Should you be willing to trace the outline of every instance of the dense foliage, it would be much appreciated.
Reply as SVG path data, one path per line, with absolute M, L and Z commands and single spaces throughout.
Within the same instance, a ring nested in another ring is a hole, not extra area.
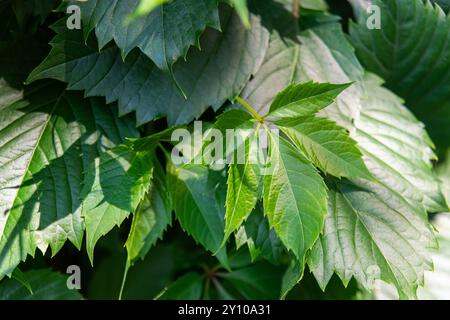
M 0 299 L 154 299 L 348 299 L 382 297 L 388 289 L 390 297 L 414 298 L 437 257 L 448 259 L 449 239 L 445 234 L 437 236 L 437 230 L 449 231 L 445 216 L 450 188 L 450 162 L 446 160 L 450 144 L 450 34 L 449 1 L 401 0 L 247 0 L 66 0 L 0 0 Z M 65 285 L 69 265 L 81 269 L 81 287 L 78 291 Z M 216 137 L 231 131 L 250 132 L 231 144 Z M 426 283 L 418 297 L 435 297 L 436 288 Z M 181 130 L 193 137 L 178 144 L 172 137 Z M 267 144 L 264 164 L 259 160 L 258 145 Z M 220 148 L 228 162 L 211 161 Z M 370 28 L 368 20 L 379 18 L 380 28 Z M 445 266 L 438 265 L 436 274 L 445 274 Z M 380 279 L 392 288 L 380 288 Z M 185 162 L 174 162 L 174 153 Z M 243 149 L 244 161 L 237 161 Z

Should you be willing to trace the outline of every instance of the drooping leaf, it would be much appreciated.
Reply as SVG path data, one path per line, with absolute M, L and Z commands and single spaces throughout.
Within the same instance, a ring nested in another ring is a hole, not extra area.
M 260 175 L 260 169 L 257 160 L 258 146 L 257 137 L 254 132 L 251 136 L 246 139 L 242 147 L 245 151 L 241 151 L 245 155 L 241 160 L 238 154 L 235 162 L 229 166 L 227 184 L 225 222 L 225 240 L 236 230 L 237 230 L 250 214 L 255 207 L 259 195 Z
M 303 262 L 307 251 L 312 247 L 322 230 L 326 211 L 327 196 L 325 183 L 313 165 L 302 155 L 301 151 L 297 150 L 287 141 L 280 136 L 277 141 L 271 132 L 269 155 L 270 173 L 266 172 L 264 179 L 264 189 L 263 194 L 264 212 L 268 217 L 270 225 L 275 231 L 287 249 L 292 251 L 298 260 Z
M 325 118 L 310 116 L 293 119 L 280 120 L 275 122 L 281 129 L 294 143 L 299 148 L 300 148 L 311 161 L 325 172 L 329 173 L 336 177 L 359 178 L 371 179 L 371 175 L 363 162 L 361 151 L 358 149 L 357 144 L 342 127 L 339 126 L 334 122 Z
M 152 154 L 146 151 L 142 152 L 136 152 L 126 145 L 121 145 L 117 147 L 102 153 L 100 157 L 93 162 L 87 171 L 81 196 L 83 200 L 82 215 L 84 218 L 86 229 L 86 244 L 89 257 L 92 263 L 94 256 L 94 249 L 98 239 L 110 231 L 114 226 L 118 226 L 128 217 L 131 212 L 134 212 L 139 204 L 144 198 L 149 186 L 153 168 Z
M 210 106 L 217 110 L 227 99 L 235 99 L 251 75 L 259 68 L 268 45 L 268 32 L 261 26 L 259 18 L 252 16 L 252 28 L 248 30 L 244 29 L 236 15 L 229 9 L 224 7 L 221 16 L 223 33 L 209 29 L 202 38 L 202 50 L 193 49 L 188 55 L 187 62 L 180 62 L 174 65 L 173 73 L 179 84 L 186 94 L 187 100 L 183 97 L 171 79 L 163 74 L 146 56 L 133 51 L 123 63 L 118 49 L 112 46 L 97 53 L 96 45 L 86 46 L 80 33 L 68 31 L 64 25 L 58 24 L 54 26 L 57 35 L 52 42 L 53 49 L 48 58 L 29 76 L 29 81 L 45 78 L 54 78 L 69 83 L 69 89 L 84 89 L 88 96 L 105 95 L 108 101 L 118 101 L 120 115 L 136 111 L 138 126 L 159 117 L 167 116 L 169 125 L 187 123 L 199 116 Z
M 154 166 L 152 182 L 146 195 L 139 205 L 137 210 L 133 215 L 133 220 L 130 232 L 126 244 L 128 255 L 128 259 L 131 265 L 139 258 L 143 259 L 151 248 L 162 235 L 165 230 L 172 220 L 172 202 L 169 191 L 167 188 L 166 177 L 158 160 L 153 161 Z
M 113 109 L 106 106 L 99 100 L 83 100 L 78 94 L 63 92 L 58 84 L 52 82 L 38 85 L 22 99 L 2 109 L 0 117 L 0 202 L 0 275 L 9 274 L 28 254 L 33 255 L 37 246 L 44 252 L 51 245 L 53 255 L 57 253 L 67 239 L 77 247 L 81 247 L 83 235 L 80 196 L 83 173 L 91 162 L 104 150 L 122 142 L 125 137 L 134 137 L 138 135 L 129 118 L 119 120 Z
M 351 39 L 357 54 L 365 68 L 381 76 L 386 82 L 386 86 L 400 96 L 405 99 L 406 104 L 426 125 L 432 138 L 438 145 L 439 154 L 445 152 L 445 148 L 449 146 L 450 137 L 448 129 L 450 116 L 450 75 L 448 71 L 450 67 L 450 18 L 439 8 L 428 1 L 418 0 L 375 0 L 371 2 L 380 8 L 382 29 L 368 29 L 366 25 L 368 14 L 362 14 L 357 24 L 351 23 L 350 28 Z
M 49 269 L 39 269 L 30 271 L 24 273 L 30 284 L 33 289 L 33 293 L 30 293 L 30 291 L 20 283 L 13 279 L 5 280 L 0 283 L 0 299 L 3 300 L 81 300 L 82 298 L 81 294 L 77 291 L 68 289 L 66 282 L 67 282 L 67 276 L 65 276 Z
M 325 288 L 334 271 L 338 274 L 344 283 L 348 283 L 353 276 L 361 284 L 370 290 L 373 286 L 374 280 L 381 279 L 396 286 L 402 298 L 415 298 L 418 285 L 423 285 L 423 275 L 425 270 L 430 270 L 432 266 L 429 249 L 436 245 L 434 236 L 426 221 L 426 213 L 422 208 L 413 206 L 407 202 L 396 192 L 379 184 L 366 182 L 358 186 L 343 182 L 337 184 L 335 189 L 329 191 L 329 209 L 325 224 L 324 234 L 316 244 L 312 252 L 309 263 L 311 269 L 322 288 Z
M 99 47 L 102 48 L 113 39 L 121 51 L 121 55 L 124 59 L 134 48 L 138 48 L 155 63 L 157 67 L 165 71 L 169 71 L 174 63 L 180 58 L 185 58 L 190 47 L 199 44 L 198 38 L 208 25 L 220 30 L 217 0 L 174 0 L 164 4 L 137 0 L 114 0 L 110 1 L 96 0 L 77 2 L 81 9 L 85 39 L 94 29 L 97 38 Z M 126 20 L 135 13 L 143 17 L 130 20 Z M 144 14 L 149 8 L 151 12 Z
M 177 280 L 170 286 L 157 298 L 160 300 L 198 300 L 202 297 L 203 277 L 197 273 L 191 272 L 181 277 Z
M 235 232 L 236 245 L 238 249 L 245 245 L 248 247 L 251 258 L 253 261 L 260 256 L 274 264 L 279 264 L 283 248 L 282 244 L 275 231 L 270 229 L 268 219 L 264 215 L 262 206 L 261 204 L 256 206 L 255 210 L 250 215 L 243 225 Z
M 176 216 L 183 229 L 207 249 L 214 253 L 219 249 L 224 238 L 224 219 L 225 211 L 226 179 L 223 172 L 218 171 L 214 171 L 203 165 L 186 165 L 179 167 L 175 167 L 172 163 L 168 169 L 169 179 L 169 189 L 171 193 Z

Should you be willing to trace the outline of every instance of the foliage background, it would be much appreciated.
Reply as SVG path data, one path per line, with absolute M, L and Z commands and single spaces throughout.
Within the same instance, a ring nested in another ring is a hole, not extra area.
M 0 208 L 6 215 L 15 210 L 32 221 L 18 221 L 24 231 L 12 231 L 11 245 L 4 234 L 0 249 L 0 266 L 6 266 L 8 261 L 23 260 L 36 248 L 23 248 L 23 241 L 39 210 L 27 203 L 48 205 L 44 215 L 57 217 L 61 212 L 81 210 L 76 202 L 53 205 L 62 195 L 58 184 L 52 186 L 51 176 L 70 177 L 70 184 L 86 185 L 89 181 L 94 187 L 85 196 L 81 187 L 71 189 L 73 198 L 84 198 L 90 211 L 103 210 L 95 195 L 99 191 L 118 208 L 100 232 L 83 240 L 83 230 L 66 231 L 75 223 L 64 215 L 55 230 L 49 220 L 43 225 L 50 228 L 38 236 L 37 248 L 51 247 L 44 255 L 39 249 L 13 272 L 13 279 L 1 279 L 0 297 L 42 299 L 117 299 L 123 285 L 124 269 L 131 264 L 122 292 L 122 299 L 185 298 L 211 298 L 278 299 L 289 279 L 292 257 L 263 216 L 260 203 L 227 247 L 228 257 L 211 255 L 210 244 L 194 234 L 191 238 L 171 213 L 172 202 L 191 203 L 165 197 L 165 157 L 160 148 L 155 154 L 162 166 L 152 169 L 156 187 L 149 193 L 157 207 L 154 211 L 156 224 L 144 236 L 144 241 L 135 247 L 129 237 L 133 221 L 124 217 L 135 210 L 134 200 L 117 200 L 117 194 L 126 195 L 128 184 L 133 192 L 140 193 L 134 181 L 119 178 L 134 175 L 122 172 L 111 178 L 111 190 L 103 190 L 95 175 L 83 177 L 96 157 L 113 167 L 115 156 L 121 156 L 124 167 L 133 162 L 144 171 L 148 159 L 145 153 L 133 154 L 127 149 L 109 149 L 131 138 L 143 137 L 163 131 L 168 126 L 187 123 L 198 117 L 211 123 L 230 106 L 229 101 L 239 94 L 263 114 L 275 95 L 292 82 L 317 81 L 335 83 L 356 82 L 323 114 L 349 130 L 367 160 L 366 164 L 379 181 L 399 191 L 399 195 L 382 197 L 380 190 L 376 199 L 357 199 L 363 209 L 387 219 L 385 212 L 400 203 L 412 220 L 427 210 L 437 229 L 440 248 L 433 256 L 436 273 L 426 273 L 426 287 L 418 292 L 419 298 L 448 298 L 448 227 L 445 200 L 438 189 L 442 188 L 447 198 L 450 193 L 448 164 L 450 107 L 450 18 L 427 1 L 374 0 L 382 9 L 382 31 L 372 33 L 365 28 L 364 1 L 300 1 L 300 20 L 295 24 L 292 1 L 249 1 L 250 19 L 244 1 L 232 1 L 240 18 L 225 4 L 220 5 L 221 18 L 228 17 L 231 22 L 226 29 L 214 14 L 214 1 L 200 1 L 213 6 L 206 9 L 198 5 L 199 1 L 175 0 L 189 2 L 190 6 L 178 22 L 168 33 L 186 33 L 187 47 L 178 46 L 176 40 L 161 54 L 156 39 L 153 46 L 146 46 L 148 39 L 131 43 L 123 34 L 126 24 L 116 25 L 101 20 L 90 3 L 82 7 L 84 34 L 66 30 L 59 1 L 0 0 L 0 122 L 7 123 L 13 105 L 24 113 L 15 123 L 17 130 L 49 121 L 61 140 L 57 144 L 51 132 L 42 134 L 42 158 L 51 159 L 43 168 L 31 168 L 29 174 L 33 183 L 22 186 L 21 191 L 27 199 L 23 208 L 1 206 L 10 196 L 2 184 Z M 303 274 L 301 281 L 287 294 L 286 299 L 346 299 L 399 298 L 396 290 L 377 283 L 375 290 L 370 290 L 367 269 L 333 260 L 322 271 L 310 253 L 304 272 L 295 273 L 294 282 Z M 384 279 L 396 284 L 403 298 L 412 297 L 424 271 L 430 269 L 428 256 L 432 251 L 421 251 L 428 240 L 428 226 L 416 223 L 424 238 L 411 240 L 403 224 L 398 227 L 417 248 L 413 254 L 399 244 L 387 265 L 406 253 L 414 271 L 403 279 L 382 270 Z M 6 161 L 13 151 L 5 146 L 9 126 L 0 126 L 0 162 L 0 181 L 6 185 L 13 169 Z M 65 288 L 67 265 L 81 266 L 82 280 L 80 293 Z M 373 143 L 367 137 L 376 136 L 386 132 L 386 145 L 397 147 L 407 155 L 406 159 Z M 155 29 L 154 11 L 128 23 L 138 23 L 146 31 Z M 323 236 L 321 240 L 331 253 L 342 248 Z M 180 31 L 191 9 L 192 29 Z M 216 75 L 218 64 L 224 83 L 211 82 L 211 74 Z M 25 145 L 31 139 L 24 133 L 14 142 Z M 449 0 L 438 0 L 445 13 L 450 9 Z M 377 122 L 372 119 L 380 110 L 389 115 Z M 150 176 L 136 174 L 140 184 L 148 183 Z M 80 147 L 89 156 L 80 162 L 77 157 Z M 192 48 L 201 34 L 202 51 Z M 224 184 L 216 193 L 224 199 L 227 191 Z M 75 171 L 68 175 L 62 171 L 65 163 Z M 189 98 L 186 102 L 177 93 L 180 87 Z M 337 199 L 346 187 L 340 185 L 335 193 Z M 379 158 L 388 163 L 388 169 L 376 163 Z M 142 148 L 152 143 L 152 139 L 140 141 Z M 123 194 L 112 188 L 125 184 Z M 207 54 L 214 63 L 204 67 Z M 290 80 L 285 73 L 294 65 Z M 119 18 L 130 17 L 117 9 Z M 61 154 L 65 142 L 71 146 Z M 224 37 L 216 30 L 221 24 Z M 393 269 L 404 267 L 400 261 Z M 360 127 L 353 123 L 358 116 Z M 26 286 L 34 288 L 32 296 Z M 192 79 L 200 79 L 196 87 Z

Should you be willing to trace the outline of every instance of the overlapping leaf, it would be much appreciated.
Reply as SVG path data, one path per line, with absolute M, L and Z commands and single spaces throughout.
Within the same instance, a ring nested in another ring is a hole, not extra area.
M 165 230 L 172 220 L 172 202 L 169 191 L 167 188 L 166 178 L 162 168 L 158 161 L 154 159 L 153 177 L 151 185 L 147 193 L 136 211 L 133 215 L 133 220 L 130 232 L 126 244 L 128 255 L 128 259 L 132 265 L 138 258 L 143 259 L 150 249 L 162 235 Z
M 378 74 L 386 81 L 386 86 L 405 99 L 407 105 L 426 125 L 433 140 L 438 144 L 439 152 L 445 152 L 445 148 L 449 146 L 450 137 L 447 129 L 449 124 L 450 106 L 450 18 L 439 8 L 428 1 L 416 0 L 376 0 L 372 3 L 380 7 L 382 29 L 368 29 L 366 25 L 367 14 L 362 14 L 358 24 L 351 24 L 350 31 L 352 42 L 361 61 L 368 70 Z
M 162 70 L 169 71 L 174 63 L 181 57 L 186 57 L 189 47 L 197 45 L 200 34 L 209 26 L 219 29 L 218 0 L 176 0 L 154 7 L 149 14 L 130 20 L 129 18 L 138 8 L 140 0 L 114 0 L 110 1 L 96 0 L 91 0 L 83 2 L 76 2 L 81 9 L 85 38 L 87 38 L 90 32 L 95 29 L 96 34 L 100 48 L 102 48 L 113 39 L 118 46 L 124 59 L 136 46 Z
M 0 212 L 0 275 L 8 274 L 29 254 L 33 255 L 37 246 L 44 252 L 49 244 L 54 254 L 59 250 L 67 239 L 80 248 L 83 236 L 83 225 L 81 214 L 80 192 L 84 171 L 102 151 L 122 142 L 125 137 L 136 137 L 138 133 L 133 128 L 129 118 L 118 120 L 114 111 L 97 100 L 83 100 L 78 94 L 62 92 L 58 85 L 54 82 L 36 87 L 23 99 L 2 108 L 0 118 Z
M 121 145 L 103 153 L 89 168 L 87 172 L 81 196 L 83 199 L 82 216 L 84 217 L 86 228 L 86 238 L 87 250 L 90 260 L 93 261 L 95 245 L 99 238 L 103 236 L 107 233 L 115 226 L 119 226 L 128 215 L 136 210 L 139 204 L 144 198 L 149 186 L 153 168 L 152 157 L 152 153 L 147 151 L 141 152 L 136 152 L 126 145 Z
M 221 17 L 223 33 L 209 29 L 202 38 L 202 52 L 194 49 L 188 54 L 187 62 L 178 62 L 173 69 L 173 74 L 187 96 L 186 100 L 171 79 L 165 75 L 144 55 L 134 51 L 123 62 L 118 49 L 113 47 L 106 48 L 99 53 L 95 46 L 85 46 L 80 33 L 67 31 L 64 25 L 59 24 L 54 27 L 57 35 L 52 42 L 53 49 L 48 57 L 30 76 L 29 81 L 50 77 L 67 82 L 70 89 L 84 89 L 88 96 L 106 96 L 107 101 L 118 101 L 120 115 L 136 110 L 138 126 L 159 117 L 167 116 L 169 124 L 177 124 L 189 122 L 200 115 L 210 106 L 217 110 L 227 99 L 233 99 L 241 90 L 252 73 L 256 72 L 261 63 L 268 45 L 268 33 L 261 25 L 257 17 L 251 16 L 252 30 L 245 30 L 236 15 L 228 8 L 223 8 Z

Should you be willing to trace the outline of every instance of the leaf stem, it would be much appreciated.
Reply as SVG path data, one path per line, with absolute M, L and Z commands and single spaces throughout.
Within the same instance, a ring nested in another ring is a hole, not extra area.
M 297 21 L 299 18 L 299 0 L 294 0 L 293 3 L 293 14 Z
M 263 119 L 249 104 L 240 97 L 238 96 L 236 99 L 237 102 L 247 109 L 258 122 L 262 122 L 263 120 Z

